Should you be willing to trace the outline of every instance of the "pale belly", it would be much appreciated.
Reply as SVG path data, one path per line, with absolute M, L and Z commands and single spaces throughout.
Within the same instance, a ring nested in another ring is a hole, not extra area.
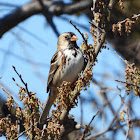
M 77 80 L 78 76 L 79 73 L 83 70 L 84 64 L 84 60 L 81 50 L 77 50 L 76 54 L 74 50 L 73 51 L 69 50 L 65 50 L 64 52 L 66 57 L 66 62 L 64 67 L 63 65 L 63 68 L 61 72 L 60 83 L 60 84 L 64 81 L 70 82 L 72 83 Z

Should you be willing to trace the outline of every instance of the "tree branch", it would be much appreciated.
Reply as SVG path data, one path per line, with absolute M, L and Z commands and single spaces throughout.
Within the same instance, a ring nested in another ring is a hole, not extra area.
M 38 0 L 35 0 L 31 2 L 26 4 L 19 8 L 18 8 L 11 13 L 7 15 L 3 18 L 0 21 L 0 37 L 2 37 L 4 33 L 5 33 L 20 23 L 33 15 L 38 14 L 42 12 L 42 7 L 39 2 Z M 49 12 L 53 15 L 58 16 L 64 14 L 74 14 L 78 12 L 82 12 L 83 11 L 89 7 L 89 9 L 92 5 L 92 0 L 84 1 L 75 2 L 71 4 L 64 4 L 63 2 L 59 1 L 50 1 L 42 0 L 43 3 L 45 7 L 48 11 Z
M 112 126 L 114 122 L 117 118 L 118 117 L 118 113 L 120 110 L 122 106 L 122 103 L 116 112 L 114 117 L 110 123 L 107 128 L 99 132 L 94 135 L 87 138 L 88 139 L 95 139 L 100 136 L 109 131 L 112 129 Z

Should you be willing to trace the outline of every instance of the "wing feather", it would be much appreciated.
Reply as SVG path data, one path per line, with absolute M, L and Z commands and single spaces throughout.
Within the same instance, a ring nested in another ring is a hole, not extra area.
M 58 60 L 57 56 L 58 58 L 58 50 L 53 56 L 51 60 L 51 65 L 50 69 L 49 74 L 47 85 L 47 93 L 50 89 L 50 86 L 53 80 L 53 78 L 58 68 L 59 68 Z

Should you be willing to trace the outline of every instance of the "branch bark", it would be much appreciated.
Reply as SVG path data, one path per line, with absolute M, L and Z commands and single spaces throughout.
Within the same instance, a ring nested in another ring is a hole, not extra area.
M 37 14 L 41 13 L 43 9 L 38 0 L 37 0 L 30 2 L 23 6 L 18 8 L 11 13 L 10 13 L 4 17 L 0 20 L 0 37 L 1 37 L 8 31 L 23 21 L 36 14 Z M 74 14 L 80 11 L 80 12 L 86 9 L 91 7 L 92 5 L 92 0 L 84 1 L 75 2 L 71 4 L 64 4 L 63 2 L 59 1 L 50 1 L 42 0 L 43 3 L 49 14 L 50 12 L 52 15 L 59 16 L 63 14 Z

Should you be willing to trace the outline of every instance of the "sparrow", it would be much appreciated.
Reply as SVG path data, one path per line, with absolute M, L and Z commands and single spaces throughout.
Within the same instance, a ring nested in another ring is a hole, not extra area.
M 48 78 L 47 87 L 47 92 L 49 92 L 49 96 L 45 104 L 44 108 L 40 117 L 39 121 L 42 125 L 46 119 L 49 113 L 49 111 L 54 102 L 57 97 L 58 92 L 58 88 L 62 83 L 64 81 L 73 83 L 78 79 L 78 75 L 84 68 L 85 61 L 83 55 L 83 54 L 79 47 L 78 47 L 76 42 L 78 39 L 74 33 L 70 32 L 66 32 L 66 33 L 61 34 L 58 39 L 57 46 L 57 50 L 55 54 L 53 56 L 51 60 L 51 65 Z

